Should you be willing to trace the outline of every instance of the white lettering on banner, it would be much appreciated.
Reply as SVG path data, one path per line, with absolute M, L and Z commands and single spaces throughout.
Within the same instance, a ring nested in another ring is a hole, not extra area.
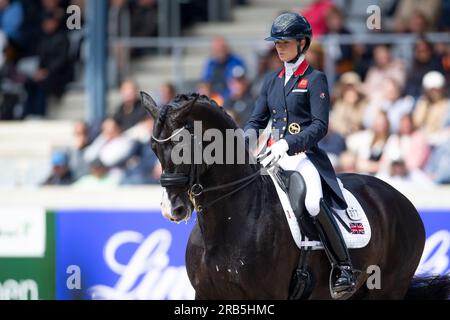
M 18 281 L 14 279 L 9 279 L 1 283 L 0 281 L 0 300 L 38 300 L 38 286 L 36 282 L 31 279 L 27 279 Z
M 450 246 L 450 232 L 447 230 L 439 230 L 427 238 L 421 260 L 418 268 L 415 274 L 442 274 L 448 271 L 450 264 L 449 254 Z
M 119 232 L 110 237 L 104 248 L 104 256 L 105 262 L 110 269 L 120 276 L 116 284 L 112 287 L 100 284 L 91 287 L 89 291 L 93 299 L 167 299 L 194 299 L 195 292 L 188 279 L 185 266 L 175 267 L 169 266 L 170 259 L 168 253 L 172 240 L 172 235 L 167 229 L 158 229 L 145 238 L 141 233 L 130 230 Z M 116 253 L 121 246 L 130 243 L 140 244 L 126 265 L 116 260 Z
M 158 229 L 146 237 L 141 233 L 129 230 L 116 233 L 109 238 L 104 249 L 104 258 L 107 265 L 112 271 L 120 276 L 115 285 L 111 286 L 100 284 L 90 287 L 89 292 L 93 299 L 174 299 L 181 300 L 194 298 L 195 292 L 188 279 L 185 266 L 174 267 L 169 265 L 170 259 L 168 252 L 172 242 L 172 235 L 167 229 Z M 447 272 L 449 266 L 450 232 L 446 230 L 441 230 L 431 235 L 427 240 L 421 262 L 416 274 L 430 273 L 434 274 Z M 138 244 L 138 247 L 128 262 L 124 264 L 116 260 L 116 253 L 125 244 Z

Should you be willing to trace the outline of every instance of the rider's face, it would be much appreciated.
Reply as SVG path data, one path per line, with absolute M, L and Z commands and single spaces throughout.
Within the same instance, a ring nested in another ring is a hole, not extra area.
M 278 55 L 281 61 L 286 62 L 287 62 L 293 59 L 297 56 L 297 40 L 277 40 L 279 41 L 275 41 L 275 46 L 278 53 Z

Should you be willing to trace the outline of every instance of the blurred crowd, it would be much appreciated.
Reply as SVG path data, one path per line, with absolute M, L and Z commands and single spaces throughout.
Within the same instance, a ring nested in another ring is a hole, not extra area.
M 0 120 L 13 120 L 45 118 L 48 114 L 49 99 L 60 100 L 70 84 L 81 80 L 86 58 L 84 38 L 86 30 L 84 26 L 87 0 L 0 0 L 0 98 Z M 109 38 L 122 37 L 158 37 L 158 0 L 108 0 L 108 21 L 107 32 Z M 180 27 L 183 28 L 199 21 L 207 21 L 208 16 L 207 5 L 208 0 L 179 1 L 180 13 Z M 155 49 L 137 48 L 129 51 L 120 45 L 114 43 L 110 57 L 117 66 L 118 74 L 115 84 L 125 79 L 125 59 L 128 54 L 133 58 L 143 55 L 154 53 Z M 80 8 L 80 28 L 69 28 L 67 22 L 76 20 L 71 16 L 77 11 L 67 10 L 73 4 Z M 246 2 L 242 0 L 235 3 Z
M 49 97 L 61 98 L 65 90 L 67 84 L 74 80 L 75 72 L 80 53 L 81 39 L 80 32 L 70 32 L 66 26 L 67 14 L 66 9 L 70 4 L 82 5 L 82 1 L 46 0 L 0 0 L 0 94 L 2 98 L 0 105 L 0 120 L 16 120 L 28 117 L 45 117 Z
M 327 55 L 332 57 L 336 71 L 335 85 L 333 89 L 329 133 L 319 144 L 328 154 L 338 172 L 357 172 L 375 175 L 394 184 L 450 184 L 450 47 L 449 43 L 431 43 L 425 34 L 429 32 L 450 32 L 450 0 L 437 0 L 423 1 L 408 0 L 382 1 L 382 28 L 365 33 L 410 33 L 418 35 L 409 60 L 404 59 L 402 48 L 398 43 L 338 45 L 328 47 Z M 81 38 L 69 39 L 67 29 L 61 26 L 66 13 L 61 9 L 69 4 L 83 1 L 43 0 L 39 1 L 15 0 L 0 0 L 0 45 L 3 49 L 3 55 L 0 59 L 2 104 L 17 104 L 13 97 L 23 102 L 21 110 L 0 107 L 0 119 L 23 118 L 29 116 L 45 116 L 47 96 L 61 96 L 67 83 L 73 79 L 73 61 L 79 59 Z M 157 183 L 162 168 L 150 148 L 149 141 L 153 122 L 140 105 L 139 90 L 136 82 L 122 74 L 120 87 L 121 103 L 114 112 L 100 123 L 88 124 L 80 122 L 75 125 L 73 144 L 65 150 L 55 150 L 52 159 L 52 173 L 43 184 L 52 185 L 71 184 L 75 186 L 102 185 L 108 186 Z M 205 63 L 195 91 L 210 97 L 225 109 L 242 128 L 251 114 L 265 74 L 283 67 L 272 45 L 257 52 L 257 70 L 248 70 L 250 64 L 242 57 L 235 53 L 224 38 L 218 36 L 211 39 L 210 54 Z M 316 0 L 300 11 L 310 21 L 313 30 L 313 42 L 307 53 L 307 59 L 314 68 L 324 70 L 325 52 L 319 41 L 314 40 L 324 35 L 352 33 L 348 27 L 345 13 L 339 5 L 344 1 Z M 110 0 L 110 21 L 118 21 L 109 26 L 109 34 L 120 36 L 124 29 L 119 24 L 128 22 L 128 35 L 143 37 L 157 35 L 156 0 Z M 166 83 L 159 88 L 159 104 L 164 105 L 176 96 L 177 90 L 174 84 Z M 114 53 L 120 66 L 122 48 L 116 47 Z M 136 49 L 132 56 L 152 53 Z

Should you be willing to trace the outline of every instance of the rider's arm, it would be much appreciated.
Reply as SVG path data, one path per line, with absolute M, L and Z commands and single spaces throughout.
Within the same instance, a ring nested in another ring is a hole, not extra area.
M 310 85 L 308 85 L 310 109 L 311 111 L 311 124 L 305 127 L 300 133 L 293 135 L 287 135 L 285 138 L 289 146 L 288 154 L 291 155 L 305 151 L 316 145 L 327 134 L 328 128 L 328 121 L 330 105 L 329 91 L 325 74 L 321 72 L 317 72 L 316 76 L 310 81 Z

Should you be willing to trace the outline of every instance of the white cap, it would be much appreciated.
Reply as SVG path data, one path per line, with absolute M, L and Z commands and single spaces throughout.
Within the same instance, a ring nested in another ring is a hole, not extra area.
M 436 71 L 431 71 L 427 73 L 426 73 L 424 77 L 423 76 L 422 84 L 424 88 L 428 90 L 429 89 L 438 88 L 436 89 L 443 88 L 445 85 L 445 79 L 443 75 L 440 72 Z

